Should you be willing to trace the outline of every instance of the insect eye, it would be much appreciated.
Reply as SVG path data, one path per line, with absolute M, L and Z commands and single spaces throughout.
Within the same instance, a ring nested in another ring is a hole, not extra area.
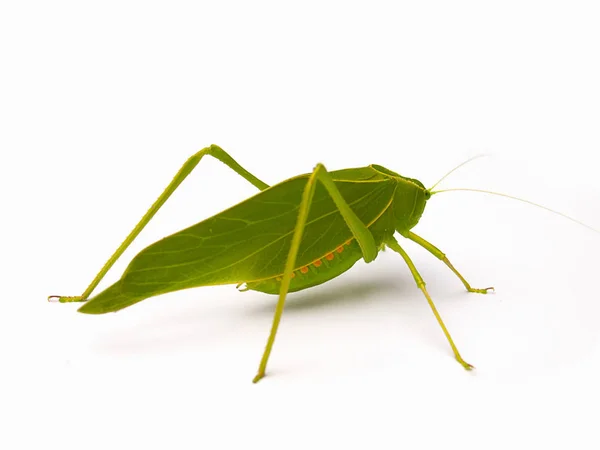
M 431 192 L 428 190 L 426 190 L 425 193 L 425 199 L 427 200 L 431 198 Z

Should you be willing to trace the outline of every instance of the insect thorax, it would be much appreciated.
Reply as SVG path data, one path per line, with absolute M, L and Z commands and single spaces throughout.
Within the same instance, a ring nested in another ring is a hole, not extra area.
M 395 192 L 393 204 L 394 218 L 395 223 L 394 227 L 401 234 L 413 228 L 419 221 L 424 211 L 426 202 L 430 196 L 426 188 L 418 180 L 405 178 L 403 177 L 399 182 Z

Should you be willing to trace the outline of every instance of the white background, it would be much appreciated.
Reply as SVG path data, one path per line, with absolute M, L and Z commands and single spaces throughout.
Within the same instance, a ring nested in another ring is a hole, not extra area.
M 0 441 L 2 448 L 312 448 L 528 448 L 552 444 L 564 448 L 598 448 L 597 419 L 599 365 L 598 234 L 542 210 L 501 198 L 465 193 L 433 196 L 416 231 L 442 249 L 475 287 L 496 286 L 496 295 L 470 295 L 442 264 L 416 245 L 406 244 L 462 354 L 477 370 L 468 374 L 456 362 L 425 301 L 399 256 L 386 251 L 371 265 L 360 264 L 329 284 L 290 296 L 265 380 L 251 384 L 269 329 L 276 297 L 250 292 L 240 294 L 231 286 L 196 289 L 153 298 L 114 315 L 89 316 L 76 313 L 76 305 L 47 304 L 47 294 L 78 295 L 190 154 L 212 143 L 217 143 L 268 184 L 311 170 L 318 161 L 333 169 L 377 163 L 431 185 L 447 171 L 473 154 L 489 153 L 446 180 L 443 186 L 488 188 L 534 200 L 600 228 L 598 165 L 600 109 L 599 16 L 597 2 L 323 2 L 55 2 L 7 1 L 0 6 L 0 143 L 2 302 L 0 321 Z M 161 237 L 207 217 L 252 194 L 255 190 L 219 163 L 207 158 L 159 213 L 101 285 L 114 281 L 135 253 Z

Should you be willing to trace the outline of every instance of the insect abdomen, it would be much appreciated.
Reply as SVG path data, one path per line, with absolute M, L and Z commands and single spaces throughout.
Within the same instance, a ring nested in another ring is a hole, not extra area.
M 312 263 L 295 269 L 290 283 L 289 292 L 298 291 L 321 284 L 334 278 L 340 275 L 351 268 L 358 260 L 362 258 L 362 253 L 357 241 L 353 240 L 338 247 Z M 247 289 L 258 291 L 271 294 L 279 294 L 282 278 L 282 274 L 278 276 L 262 280 L 246 282 Z

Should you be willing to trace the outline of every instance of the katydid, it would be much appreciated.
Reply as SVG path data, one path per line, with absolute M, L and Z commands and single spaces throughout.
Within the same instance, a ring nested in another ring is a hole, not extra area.
M 63 302 L 87 302 L 78 309 L 81 313 L 98 314 L 117 311 L 154 296 L 193 287 L 231 284 L 244 285 L 243 290 L 253 290 L 278 295 L 271 331 L 254 382 L 260 380 L 264 375 L 283 311 L 287 294 L 324 283 L 344 273 L 362 258 L 369 264 L 386 247 L 399 254 L 407 265 L 418 287 L 424 295 L 447 339 L 457 361 L 468 371 L 473 367 L 462 358 L 432 300 L 422 278 L 410 257 L 394 237 L 396 233 L 420 245 L 443 262 L 459 279 L 469 292 L 485 294 L 494 288 L 474 289 L 438 248 L 411 231 L 419 221 L 427 202 L 434 193 L 443 192 L 425 188 L 420 181 L 402 176 L 379 165 L 328 172 L 321 163 L 311 173 L 294 177 L 270 187 L 237 163 L 227 152 L 215 145 L 210 145 L 188 159 L 168 186 L 106 263 L 80 297 L 50 296 L 48 300 Z M 260 190 L 257 194 L 218 214 L 150 245 L 135 256 L 117 282 L 93 297 L 89 297 L 107 272 L 170 196 L 206 154 L 219 160 Z

